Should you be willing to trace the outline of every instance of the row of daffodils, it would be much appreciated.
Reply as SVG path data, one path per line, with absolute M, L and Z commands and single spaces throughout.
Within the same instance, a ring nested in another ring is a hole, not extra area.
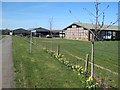
M 73 71 L 77 73 L 78 75 L 79 76 L 86 79 L 84 80 L 86 81 L 81 81 L 81 83 L 82 83 L 84 88 L 90 88 L 93 89 L 91 88 L 96 88 L 99 87 L 97 82 L 96 84 L 96 81 L 90 76 L 88 74 L 83 68 L 82 66 L 76 65 L 71 64 L 70 62 L 66 60 L 65 56 L 61 54 L 58 55 L 55 51 L 50 50 L 46 48 L 43 48 L 44 51 L 48 53 L 57 60 L 61 62 L 61 63 L 65 65 Z

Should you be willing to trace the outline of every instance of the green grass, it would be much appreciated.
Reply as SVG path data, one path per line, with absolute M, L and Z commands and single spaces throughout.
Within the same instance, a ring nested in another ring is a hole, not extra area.
M 35 85 L 39 87 L 81 87 L 78 77 L 76 77 L 76 74 L 72 72 L 63 65 L 62 65 L 53 58 L 48 54 L 44 52 L 43 52 L 42 48 L 45 47 L 49 49 L 51 49 L 55 51 L 57 50 L 57 45 L 60 45 L 60 53 L 64 54 L 67 59 L 71 63 L 77 65 L 75 64 L 81 65 L 84 67 L 85 62 L 74 57 L 69 54 L 72 54 L 81 58 L 85 59 L 86 54 L 91 54 L 91 43 L 89 42 L 74 40 L 54 39 L 49 39 L 33 38 L 33 42 L 38 45 L 37 46 L 33 45 L 32 50 L 32 55 L 29 55 L 29 45 L 26 41 L 30 40 L 27 38 L 13 37 L 14 57 L 15 66 L 16 70 L 19 70 L 16 72 L 19 72 L 16 78 L 16 82 L 17 87 L 34 87 Z M 102 41 L 104 42 L 98 41 L 100 42 L 95 42 L 95 64 L 97 64 L 111 70 L 111 71 L 118 72 L 118 41 Z M 95 76 L 101 80 L 103 80 L 105 84 L 110 87 L 118 87 L 118 76 L 111 73 L 105 70 L 95 67 Z M 20 63 L 22 63 L 23 68 L 21 71 L 20 67 Z M 23 85 L 22 86 L 22 82 L 24 82 L 27 84 Z M 25 80 L 21 80 L 23 79 L 20 77 L 24 77 Z M 89 71 L 90 69 L 90 63 L 89 65 Z M 20 81 L 17 80 L 21 79 L 20 80 Z
M 42 46 L 56 51 L 57 50 L 57 46 L 59 43 L 60 47 L 60 52 L 66 56 L 67 60 L 68 60 L 72 63 L 74 64 L 78 64 L 84 66 L 85 62 L 81 60 L 76 59 L 76 58 L 71 56 L 70 54 L 72 54 L 76 56 L 80 56 L 78 57 L 85 59 L 86 54 L 91 54 L 91 43 L 89 42 L 74 40 L 55 39 L 45 39 L 35 38 L 34 37 L 33 42 L 38 44 Z M 104 42 L 98 41 L 100 42 L 95 42 L 95 64 L 97 64 L 108 69 L 109 69 L 114 72 L 118 72 L 118 41 L 102 41 Z M 103 79 L 104 83 L 108 85 L 106 86 L 113 87 L 118 87 L 118 76 L 111 73 L 105 70 L 95 67 L 95 76 L 99 78 L 99 79 Z M 89 71 L 90 69 L 90 64 L 89 66 Z
M 32 46 L 32 54 L 29 54 L 29 43 L 24 40 L 23 38 L 19 37 L 13 37 L 13 52 L 14 64 L 16 76 L 15 80 L 17 89 L 18 88 L 36 87 L 43 88 L 82 88 L 80 81 L 81 78 L 74 72 L 73 72 L 65 66 L 53 58 L 47 53 L 45 53 L 41 47 Z

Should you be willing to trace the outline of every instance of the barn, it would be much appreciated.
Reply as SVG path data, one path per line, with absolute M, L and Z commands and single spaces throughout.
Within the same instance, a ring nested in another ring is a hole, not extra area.
M 93 31 L 95 31 L 95 25 L 94 24 L 84 23 L 81 24 L 81 23 L 76 22 L 70 25 L 65 28 L 64 27 L 65 33 L 65 39 L 80 40 L 86 41 L 90 41 L 92 37 L 91 33 L 89 33 L 91 32 L 87 30 L 89 29 Z M 104 25 L 98 36 L 98 40 L 120 40 L 120 29 L 119 31 L 118 26 L 112 26 L 107 28 L 108 25 Z
M 50 30 L 51 34 L 52 32 L 53 37 L 59 37 L 64 38 L 65 34 L 64 30 Z
M 1 32 L 2 30 L 2 35 L 9 35 L 9 34 L 11 30 L 7 29 L 2 29 Z
M 17 28 L 19 29 L 14 29 L 13 31 L 13 35 L 23 36 L 27 36 L 31 33 L 27 30 L 22 28 Z
M 50 34 L 50 31 L 47 29 L 40 27 L 32 29 L 32 35 L 36 37 L 47 37 L 45 36 Z
M 32 35 L 36 37 L 48 37 L 46 36 L 51 37 L 64 37 L 65 35 L 64 30 L 49 30 L 45 28 L 39 27 L 40 28 L 35 28 L 30 31 L 32 31 Z

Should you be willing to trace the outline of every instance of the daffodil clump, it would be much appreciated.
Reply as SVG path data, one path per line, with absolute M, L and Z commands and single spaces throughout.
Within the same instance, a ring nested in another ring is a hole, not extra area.
M 48 53 L 50 51 L 46 48 L 43 48 L 44 51 Z
M 64 55 L 60 54 L 59 55 L 54 51 L 44 48 L 43 49 L 44 51 L 48 53 L 52 56 L 63 64 L 67 66 L 68 66 L 68 69 L 69 67 L 72 71 L 77 72 L 78 76 L 82 77 L 83 78 L 85 78 L 85 81 L 81 81 L 85 88 L 94 88 L 98 87 L 98 83 L 96 83 L 94 79 L 90 76 L 88 76 L 88 72 L 85 71 L 82 66 L 78 65 L 76 65 L 70 64 L 69 60 L 68 62 Z M 83 76 L 84 76 L 85 77 L 83 77 Z
M 96 81 L 92 78 L 94 77 L 89 76 L 86 81 L 86 88 L 94 88 L 98 87 L 98 83 L 96 83 Z
M 49 50 L 45 48 L 43 48 L 44 51 L 48 53 L 52 56 L 58 60 L 62 63 L 66 65 L 67 66 L 69 66 L 69 61 L 66 60 L 65 56 L 60 54 L 59 56 L 55 51 Z
M 72 65 L 71 68 L 72 70 L 77 72 L 81 74 L 84 74 L 85 72 L 82 66 L 76 65 Z

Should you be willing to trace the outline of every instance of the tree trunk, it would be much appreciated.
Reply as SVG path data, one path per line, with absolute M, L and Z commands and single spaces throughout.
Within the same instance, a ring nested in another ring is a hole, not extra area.
M 94 78 L 94 44 L 95 40 L 94 39 L 94 35 L 92 38 L 92 46 L 91 59 L 91 77 Z

